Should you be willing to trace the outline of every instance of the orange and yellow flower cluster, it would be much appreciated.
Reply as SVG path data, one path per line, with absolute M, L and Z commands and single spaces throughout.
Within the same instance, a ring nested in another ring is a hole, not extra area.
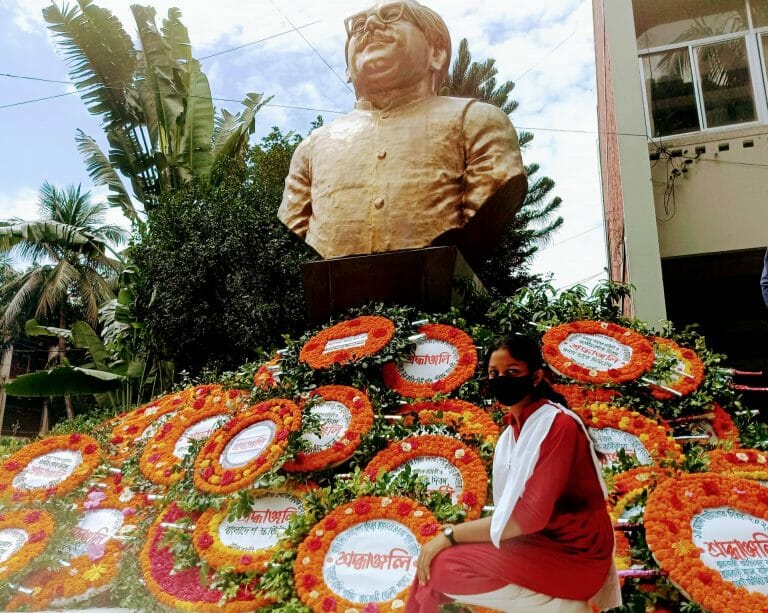
M 447 399 L 438 401 L 426 401 L 407 405 L 398 412 L 405 417 L 403 425 L 412 425 L 416 420 L 423 425 L 445 425 L 455 430 L 465 440 L 473 442 L 478 439 L 482 442 L 495 443 L 500 435 L 500 428 L 486 411 L 469 402 L 455 399 Z

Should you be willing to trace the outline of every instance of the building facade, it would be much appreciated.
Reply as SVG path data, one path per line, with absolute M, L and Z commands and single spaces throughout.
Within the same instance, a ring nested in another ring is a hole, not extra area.
M 595 31 L 601 166 L 611 279 L 633 283 L 637 288 L 631 306 L 634 315 L 650 322 L 666 317 L 678 323 L 700 322 L 718 349 L 747 360 L 759 359 L 768 344 L 767 313 L 760 294 L 759 278 L 768 238 L 768 0 L 593 0 Z

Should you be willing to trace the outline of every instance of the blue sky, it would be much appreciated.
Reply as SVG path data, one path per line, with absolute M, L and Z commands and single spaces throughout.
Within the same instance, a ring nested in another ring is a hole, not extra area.
M 536 162 L 556 183 L 555 193 L 563 198 L 564 226 L 542 250 L 533 264 L 536 272 L 553 272 L 556 288 L 582 281 L 589 287 L 604 277 L 605 255 L 599 185 L 593 38 L 590 0 L 549 0 L 542 2 L 507 0 L 434 0 L 426 3 L 442 15 L 451 31 L 454 47 L 465 36 L 474 59 L 496 58 L 500 81 L 513 80 L 517 83 L 512 95 L 521 105 L 511 116 L 515 126 L 534 132 L 534 143 L 523 153 L 526 163 Z M 215 98 L 240 100 L 251 90 L 274 96 L 271 105 L 257 116 L 257 136 L 265 135 L 274 126 L 304 134 L 319 113 L 329 120 L 352 107 L 355 98 L 344 82 L 344 17 L 371 4 L 366 0 L 219 0 L 215 3 L 189 0 L 147 2 L 158 11 L 158 24 L 170 6 L 178 7 L 189 30 L 195 57 L 201 58 L 242 45 L 246 47 L 201 60 Z M 53 44 L 40 12 L 49 2 L 38 0 L 0 0 L 0 130 L 4 143 L 0 168 L 0 218 L 35 219 L 37 191 L 45 180 L 59 187 L 80 183 L 100 198 L 104 191 L 93 188 L 73 139 L 78 128 L 103 142 L 97 119 L 88 114 L 77 94 L 27 103 L 23 102 L 73 92 L 71 85 L 18 78 L 23 76 L 67 82 L 67 66 Z M 98 5 L 112 10 L 132 36 L 135 28 L 128 1 L 96 0 Z M 218 106 L 237 112 L 239 103 L 219 101 Z

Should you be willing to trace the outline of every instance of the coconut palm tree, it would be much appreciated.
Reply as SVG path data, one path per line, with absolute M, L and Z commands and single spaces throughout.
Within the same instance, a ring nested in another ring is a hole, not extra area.
M 0 289 L 0 295 L 9 296 L 0 316 L 0 327 L 9 328 L 31 314 L 38 319 L 52 322 L 60 328 L 66 328 L 73 312 L 79 312 L 81 318 L 95 325 L 98 321 L 99 305 L 114 297 L 111 282 L 121 266 L 119 255 L 111 251 L 110 244 L 118 245 L 126 239 L 125 231 L 118 226 L 105 223 L 106 204 L 92 202 L 89 192 L 82 193 L 80 186 L 72 186 L 62 191 L 45 182 L 40 191 L 39 208 L 40 218 L 32 222 L 15 219 L 0 222 L 0 255 L 11 256 L 30 265 L 22 274 L 11 277 Z M 65 359 L 66 349 L 64 338 L 60 338 L 54 357 L 60 363 Z M 65 397 L 68 417 L 72 417 L 71 402 Z

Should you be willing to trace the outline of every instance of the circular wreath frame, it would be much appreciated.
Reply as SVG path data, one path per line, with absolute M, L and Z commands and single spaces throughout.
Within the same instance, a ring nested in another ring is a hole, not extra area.
M 301 425 L 301 413 L 298 407 L 290 400 L 279 398 L 262 402 L 247 409 L 236 415 L 213 433 L 200 451 L 195 461 L 193 474 L 195 487 L 201 491 L 214 494 L 227 494 L 243 488 L 255 481 L 258 477 L 275 466 L 287 447 L 289 434 L 298 431 Z M 275 435 L 271 444 L 259 455 L 244 465 L 233 468 L 225 468 L 221 463 L 221 456 L 228 443 L 245 429 L 255 424 L 266 421 L 272 421 L 276 427 Z
M 74 490 L 89 478 L 101 463 L 101 450 L 97 441 L 89 435 L 75 433 L 48 437 L 29 444 L 18 450 L 2 462 L 0 473 L 0 498 L 10 492 L 12 501 L 18 503 L 46 500 L 51 497 L 64 495 Z M 76 451 L 80 453 L 82 461 L 67 478 L 54 486 L 26 489 L 14 488 L 12 484 L 15 477 L 25 469 L 28 464 L 36 458 L 55 451 Z
M 587 383 L 606 384 L 616 384 L 636 379 L 652 367 L 654 359 L 653 349 L 649 341 L 638 333 L 617 324 L 588 320 L 582 320 L 555 326 L 546 331 L 542 338 L 542 352 L 545 359 L 555 372 L 567 377 Z M 559 344 L 572 334 L 576 333 L 608 336 L 632 349 L 632 355 L 629 363 L 617 369 L 600 370 L 590 369 L 575 363 L 560 352 Z
M 768 492 L 765 487 L 751 481 L 712 473 L 692 473 L 662 482 L 648 498 L 644 522 L 647 542 L 656 560 L 672 581 L 679 586 L 697 603 L 714 613 L 752 613 L 768 608 L 768 596 L 752 592 L 724 581 L 719 573 L 705 565 L 700 558 L 700 551 L 694 543 L 691 522 L 694 516 L 707 508 L 730 507 L 749 515 L 768 521 Z
M 403 424 L 407 426 L 412 425 L 417 420 L 420 425 L 445 425 L 455 430 L 463 440 L 470 443 L 475 441 L 479 438 L 481 442 L 494 443 L 498 440 L 501 430 L 487 411 L 467 401 L 454 399 L 445 399 L 436 401 L 424 401 L 407 405 L 401 408 L 398 413 L 404 417 Z
M 241 573 L 250 572 L 260 574 L 278 549 L 279 545 L 253 551 L 245 551 L 228 546 L 221 541 L 218 532 L 220 524 L 226 519 L 229 508 L 229 504 L 222 509 L 207 509 L 196 521 L 192 539 L 193 545 L 199 557 L 207 561 L 212 568 L 218 569 L 229 566 L 234 572 Z M 256 495 L 292 495 L 302 498 L 310 486 L 298 486 L 293 489 L 279 489 L 259 490 Z
M 388 318 L 380 316 L 359 316 L 349 320 L 340 322 L 319 332 L 307 341 L 302 348 L 299 355 L 299 361 L 307 364 L 312 368 L 317 370 L 326 369 L 336 364 L 341 365 L 378 353 L 391 341 L 395 333 L 395 324 Z M 357 335 L 365 332 L 369 335 L 364 346 L 330 352 L 324 355 L 323 350 L 329 341 Z
M 638 412 L 623 408 L 600 403 L 596 403 L 586 407 L 577 407 L 573 410 L 583 421 L 586 427 L 598 429 L 610 428 L 622 431 L 637 437 L 649 453 L 655 466 L 659 466 L 663 462 L 680 463 L 684 458 L 682 449 L 672 436 L 668 427 L 642 415 Z
M 399 364 L 394 362 L 386 363 L 382 369 L 382 376 L 384 384 L 398 393 L 402 396 L 410 398 L 430 398 L 440 393 L 448 394 L 470 379 L 475 373 L 478 362 L 477 350 L 471 337 L 463 331 L 453 326 L 442 324 L 425 324 L 419 327 L 418 332 L 427 336 L 427 340 L 437 340 L 445 342 L 454 346 L 458 354 L 458 360 L 456 366 L 444 377 L 436 381 L 420 383 L 407 380 L 400 371 Z
M 19 529 L 27 532 L 27 539 L 20 549 L 0 564 L 0 580 L 7 581 L 8 578 L 21 571 L 36 558 L 43 554 L 55 529 L 55 524 L 53 516 L 44 511 L 33 509 L 19 509 L 8 511 L 0 511 L 0 530 Z
M 362 608 L 362 604 L 349 601 L 332 592 L 323 582 L 322 567 L 331 544 L 335 537 L 348 528 L 366 521 L 378 519 L 389 519 L 405 525 L 422 545 L 438 532 L 440 525 L 429 510 L 410 499 L 402 497 L 376 497 L 372 496 L 359 498 L 334 510 L 312 528 L 306 538 L 298 546 L 294 571 L 295 585 L 301 600 L 314 611 L 343 611 Z M 396 595 L 393 599 L 376 604 L 388 605 L 393 609 L 403 608 L 410 591 L 409 586 Z
M 709 452 L 710 470 L 712 472 L 735 476 L 746 479 L 768 481 L 768 452 L 752 449 L 738 448 L 730 451 L 716 449 Z
M 350 423 L 345 433 L 327 449 L 312 453 L 298 452 L 295 459 L 284 464 L 281 469 L 287 472 L 312 472 L 334 467 L 350 459 L 361 443 L 361 436 L 370 431 L 374 422 L 373 408 L 369 398 L 364 392 L 354 387 L 334 385 L 320 387 L 310 392 L 310 397 L 318 397 L 326 401 L 333 401 L 340 402 L 349 410 L 351 417 Z
M 230 415 L 234 414 L 250 394 L 242 390 L 229 390 L 220 395 L 208 395 L 200 402 L 195 402 L 192 407 L 181 410 L 167 422 L 150 438 L 139 459 L 139 467 L 142 473 L 147 479 L 156 484 L 170 486 L 183 478 L 184 474 L 171 468 L 179 464 L 179 459 L 173 453 L 176 443 L 190 427 L 210 417 Z
M 161 524 L 165 522 L 173 522 L 189 517 L 196 521 L 199 516 L 181 511 L 174 503 L 161 512 L 149 529 L 144 545 L 138 555 L 147 590 L 160 603 L 174 610 L 178 609 L 195 613 L 235 613 L 255 611 L 274 603 L 271 599 L 249 591 L 240 594 L 220 606 L 218 597 L 209 601 L 197 600 L 182 600 L 167 591 L 158 581 L 152 569 L 156 569 L 162 573 L 161 565 L 166 566 L 164 579 L 172 578 L 186 584 L 185 577 L 194 577 L 193 583 L 198 585 L 199 589 L 214 595 L 219 592 L 199 585 L 199 573 L 197 568 L 190 568 L 174 575 L 170 573 L 173 567 L 173 555 L 167 547 L 163 547 L 161 542 L 165 529 Z
M 692 349 L 682 347 L 672 340 L 659 337 L 651 337 L 652 344 L 661 346 L 663 351 L 671 352 L 675 357 L 685 365 L 685 375 L 673 372 L 673 380 L 663 382 L 664 386 L 672 389 L 684 396 L 689 394 L 698 389 L 704 379 L 704 364 Z M 674 399 L 676 395 L 657 386 L 651 386 L 651 395 L 658 400 L 667 400 Z
M 91 560 L 87 553 L 68 559 L 69 566 L 47 572 L 35 580 L 34 593 L 22 599 L 25 604 L 30 604 L 40 610 L 52 606 L 56 607 L 91 596 L 88 590 L 103 591 L 118 577 L 124 547 L 119 540 L 112 538 L 105 546 L 103 555 L 95 560 Z M 92 489 L 77 502 L 77 510 L 83 515 L 93 510 L 110 509 L 120 510 L 124 518 L 123 527 L 128 526 L 139 527 L 139 513 L 147 508 L 147 502 L 144 498 L 121 485 L 118 476 L 104 489 Z M 95 503 L 91 501 L 94 494 L 102 494 L 104 498 Z M 128 505 L 132 500 L 134 504 L 141 503 L 138 509 Z
M 467 513 L 467 520 L 479 518 L 487 498 L 488 474 L 484 464 L 475 450 L 458 440 L 450 437 L 435 435 L 411 436 L 401 441 L 392 442 L 369 462 L 364 471 L 370 480 L 374 481 L 382 471 L 389 473 L 395 470 L 406 462 L 420 457 L 429 456 L 440 457 L 446 460 L 459 470 L 463 483 L 463 490 L 457 501 Z

